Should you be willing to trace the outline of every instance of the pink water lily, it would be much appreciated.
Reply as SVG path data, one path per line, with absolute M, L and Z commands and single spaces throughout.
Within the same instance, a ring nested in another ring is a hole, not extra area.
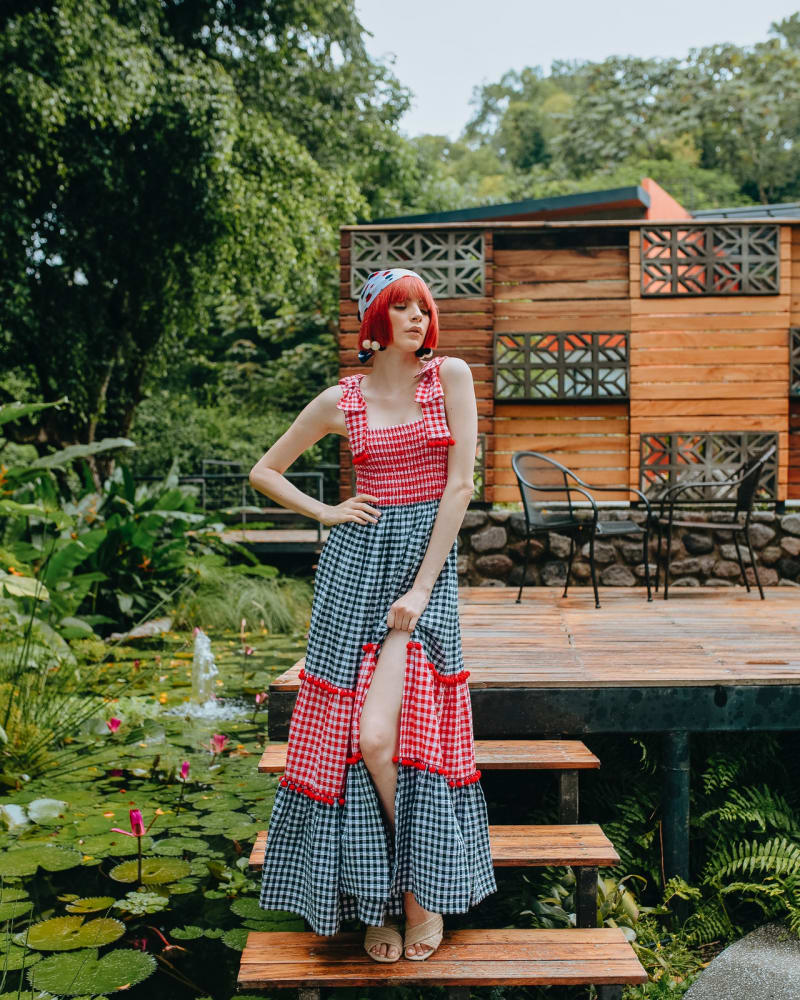
M 228 741 L 228 736 L 221 734 L 213 734 L 210 739 L 210 747 L 214 754 L 222 753 Z
M 119 728 L 121 724 L 121 720 L 117 718 L 113 717 L 106 721 L 106 725 L 112 734 L 116 732 Z
M 131 827 L 131 831 L 127 831 L 119 828 L 112 828 L 112 832 L 117 832 L 135 838 L 141 838 L 146 834 L 141 811 L 137 809 L 131 809 L 129 813 Z
M 189 773 L 190 767 L 190 761 L 186 760 L 182 762 L 180 772 L 180 776 L 183 781 L 186 781 Z
M 255 649 L 249 645 L 245 645 L 242 650 L 243 654 L 246 656 L 250 656 L 255 653 Z
M 266 701 L 268 696 L 266 692 L 260 692 L 255 695 L 255 701 L 257 705 L 259 705 Z

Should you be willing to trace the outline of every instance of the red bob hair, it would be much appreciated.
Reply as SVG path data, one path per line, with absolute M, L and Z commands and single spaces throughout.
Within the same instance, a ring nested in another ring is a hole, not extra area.
M 438 321 L 438 309 L 428 287 L 421 279 L 411 276 L 404 276 L 385 287 L 369 306 L 360 325 L 359 347 L 363 339 L 374 340 L 386 347 L 391 341 L 391 322 L 388 311 L 390 305 L 416 298 L 427 308 L 430 320 L 425 339 L 421 347 L 435 349 L 438 343 L 439 328 Z

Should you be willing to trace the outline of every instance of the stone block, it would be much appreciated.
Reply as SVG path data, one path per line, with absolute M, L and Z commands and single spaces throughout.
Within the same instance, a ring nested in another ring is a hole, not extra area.
M 781 518 L 780 524 L 783 531 L 792 535 L 800 536 L 800 513 L 792 513 Z
M 723 559 L 736 561 L 738 562 L 735 545 L 732 543 L 720 546 L 720 553 Z M 743 541 L 739 541 L 742 560 L 746 566 L 750 562 L 750 555 L 746 545 Z
M 691 576 L 685 576 L 671 581 L 670 588 L 679 587 L 700 587 L 700 582 L 698 578 Z
M 790 587 L 800 588 L 800 582 L 793 581 L 782 577 L 779 581 L 779 586 L 792 586 Z
M 774 538 L 776 533 L 774 529 L 764 524 L 758 523 L 753 523 L 750 527 L 750 539 L 754 549 L 761 549 L 769 543 Z
M 796 556 L 800 555 L 800 538 L 792 536 L 786 536 L 781 540 L 780 549 L 789 556 Z
M 479 510 L 466 510 L 462 523 L 461 530 L 466 531 L 471 531 L 483 525 L 487 522 L 487 512 Z
M 713 569 L 716 559 L 713 555 L 706 555 L 701 557 L 697 556 L 679 560 L 672 561 L 670 567 L 670 573 L 677 575 L 695 575 L 700 574 L 704 576 L 708 575 Z
M 766 524 L 773 524 L 777 521 L 777 516 L 774 511 L 753 511 L 751 515 L 751 521 Z
M 713 567 L 713 573 L 715 577 L 726 579 L 733 579 L 741 576 L 740 569 L 737 562 L 718 560 Z
M 728 509 L 713 510 L 708 513 L 708 520 L 712 523 L 721 523 L 733 521 L 733 515 L 734 511 L 732 507 L 727 508 Z
M 735 585 L 732 581 L 713 577 L 709 577 L 704 581 L 704 586 L 709 587 L 731 587 Z
M 780 559 L 777 564 L 777 569 L 782 577 L 787 578 L 792 580 L 797 579 L 800 574 L 800 561 L 786 557 Z
M 686 993 L 683 1000 L 796 1000 L 800 995 L 800 941 L 789 933 L 782 923 L 763 925 L 732 944 L 715 957 Z
M 570 551 L 570 539 L 563 535 L 557 534 L 549 531 L 548 535 L 549 549 L 552 555 L 560 559 L 567 559 Z
M 541 575 L 542 583 L 547 586 L 563 586 L 566 578 L 566 563 L 559 560 L 553 560 L 545 562 L 541 569 Z
M 616 551 L 612 543 L 605 542 L 596 542 L 594 552 L 596 565 L 606 565 L 616 560 Z M 589 558 L 590 546 L 588 542 L 581 547 L 581 553 L 584 557 Z
M 701 533 L 690 532 L 682 536 L 683 543 L 687 551 L 694 556 L 706 554 L 712 552 L 714 548 L 714 544 L 711 532 Z
M 497 525 L 492 525 L 481 529 L 473 534 L 470 539 L 472 548 L 475 552 L 485 552 L 502 549 L 506 545 L 507 539 L 507 533 L 504 527 Z
M 582 561 L 578 560 L 573 563 L 571 574 L 573 580 L 588 581 L 591 577 L 591 570 L 589 564 Z
M 634 574 L 643 581 L 645 578 L 645 564 L 642 562 L 634 567 Z M 651 584 L 655 582 L 656 567 L 656 563 L 648 563 L 651 580 Z
M 603 570 L 600 576 L 601 583 L 606 586 L 624 587 L 628 587 L 636 585 L 636 579 L 634 575 L 627 567 L 619 565 L 612 565 Z
M 491 578 L 485 578 L 480 580 L 477 584 L 477 586 L 482 587 L 501 587 L 505 586 L 504 581 L 499 580 Z
M 493 509 L 488 512 L 489 521 L 498 524 L 505 524 L 511 517 L 514 512 L 507 509 Z
M 512 560 L 506 555 L 502 553 L 494 553 L 480 556 L 475 561 L 475 568 L 482 575 L 488 577 L 499 578 L 505 581 L 508 577 L 513 566 Z
M 778 584 L 779 576 L 777 571 L 772 568 L 761 567 L 759 571 L 759 576 L 762 586 L 774 586 Z M 746 568 L 746 575 L 749 583 L 753 586 L 757 586 L 753 567 L 750 566 Z
M 525 538 L 526 528 L 525 516 L 523 512 L 513 512 L 507 522 L 506 525 L 513 536 Z
M 524 561 L 526 544 L 529 546 L 529 562 L 536 560 L 541 556 L 545 548 L 543 540 L 538 537 L 531 537 L 529 542 L 521 541 L 512 543 L 507 546 L 506 551 L 512 559 L 520 563 Z
M 525 576 L 525 585 L 537 586 L 540 585 L 540 574 L 537 566 L 529 564 Z M 522 574 L 522 565 L 517 565 L 512 568 L 508 578 L 508 585 L 519 587 Z
M 643 555 L 642 545 L 628 542 L 624 542 L 619 545 L 620 553 L 627 564 L 635 564 L 642 559 Z
M 759 553 L 758 561 L 763 565 L 770 566 L 774 565 L 781 556 L 781 549 L 776 546 L 768 546 Z M 797 548 L 800 550 L 800 541 Z M 789 552 L 790 556 L 793 553 Z

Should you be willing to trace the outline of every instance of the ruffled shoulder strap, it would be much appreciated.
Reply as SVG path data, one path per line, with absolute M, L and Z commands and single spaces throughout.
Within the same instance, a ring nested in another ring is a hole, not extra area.
M 439 376 L 440 364 L 448 357 L 443 355 L 433 358 L 425 364 L 415 376 L 419 380 L 415 393 L 415 400 L 421 404 L 428 445 L 433 446 L 446 446 L 454 444 L 447 421 L 444 400 L 444 392 Z
M 354 464 L 360 464 L 366 461 L 366 430 L 367 426 L 366 413 L 366 404 L 359 384 L 365 373 L 359 373 L 342 377 L 338 383 L 343 389 L 342 395 L 336 406 L 344 411 L 345 421 L 348 431 L 349 442 Z

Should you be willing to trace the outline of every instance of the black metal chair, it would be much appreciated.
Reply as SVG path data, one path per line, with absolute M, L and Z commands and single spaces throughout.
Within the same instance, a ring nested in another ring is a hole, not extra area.
M 526 549 L 519 592 L 516 602 L 520 602 L 529 559 L 530 536 L 552 531 L 570 538 L 570 547 L 563 597 L 567 595 L 575 549 L 578 544 L 588 539 L 590 569 L 596 608 L 600 607 L 594 555 L 595 540 L 638 534 L 643 535 L 643 554 L 648 600 L 652 600 L 649 569 L 649 531 L 652 515 L 650 504 L 642 492 L 628 486 L 597 486 L 586 483 L 572 471 L 547 455 L 531 451 L 521 451 L 512 454 L 512 467 L 519 485 L 526 525 Z M 598 508 L 592 492 L 626 492 L 636 494 L 644 504 L 646 511 L 644 526 L 629 520 L 617 521 L 599 521 Z M 592 515 L 587 518 L 578 516 L 573 506 L 573 494 L 590 502 Z M 566 509 L 548 510 L 542 505 L 555 500 L 566 504 Z
M 664 600 L 668 598 L 672 535 L 674 528 L 690 528 L 694 531 L 709 530 L 732 533 L 742 579 L 749 593 L 750 588 L 739 544 L 739 534 L 743 535 L 747 545 L 756 582 L 762 601 L 765 594 L 759 577 L 749 533 L 753 505 L 764 464 L 776 453 L 777 445 L 773 445 L 760 455 L 752 457 L 728 478 L 721 480 L 688 480 L 670 487 L 659 497 L 660 507 L 655 523 L 657 534 L 655 590 L 659 590 L 662 540 L 666 534 Z M 731 519 L 727 521 L 701 522 L 675 519 L 675 512 L 703 506 L 718 508 L 731 507 Z M 700 492 L 706 496 L 681 497 L 689 491 Z M 735 490 L 735 499 L 718 495 Z M 740 520 L 741 513 L 745 515 L 744 520 Z

